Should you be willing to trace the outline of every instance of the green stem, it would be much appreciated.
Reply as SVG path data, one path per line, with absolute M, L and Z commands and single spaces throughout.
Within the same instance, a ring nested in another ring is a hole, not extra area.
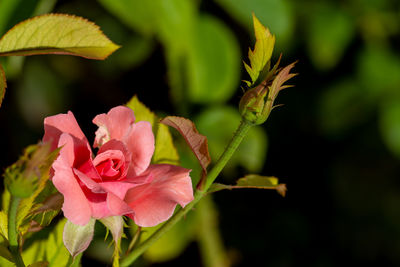
M 207 175 L 205 189 L 206 192 L 208 190 L 231 157 L 238 147 L 243 139 L 246 135 L 250 128 L 251 128 L 252 124 L 243 119 L 242 120 L 239 126 L 230 142 L 225 150 L 209 173 Z
M 152 245 L 156 241 L 166 232 L 170 229 L 188 212 L 192 209 L 195 204 L 200 201 L 217 177 L 233 154 L 234 153 L 252 125 L 246 121 L 242 120 L 238 128 L 230 142 L 225 150 L 212 169 L 208 174 L 206 179 L 206 183 L 203 191 L 197 189 L 194 196 L 194 200 L 187 205 L 179 210 L 167 221 L 155 232 L 146 240 L 135 248 L 134 250 L 121 261 L 121 267 L 129 266 Z
M 15 263 L 17 267 L 25 267 L 25 265 L 21 256 L 19 252 L 19 246 L 18 239 L 17 224 L 16 219 L 18 207 L 21 200 L 20 198 L 11 196 L 10 201 L 9 207 L 8 222 L 8 229 L 9 247 Z

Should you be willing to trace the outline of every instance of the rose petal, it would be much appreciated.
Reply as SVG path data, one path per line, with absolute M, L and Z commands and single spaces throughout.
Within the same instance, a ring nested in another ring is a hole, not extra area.
M 94 147 L 101 146 L 107 142 L 111 139 L 116 139 L 121 141 L 124 137 L 130 130 L 131 125 L 133 124 L 135 119 L 133 111 L 129 108 L 122 106 L 117 107 L 113 108 L 106 114 L 99 114 L 93 119 L 93 123 L 100 127 L 96 132 L 96 136 L 95 138 Z
M 128 177 L 136 176 L 140 174 L 147 169 L 151 161 L 152 156 L 154 152 L 155 144 L 154 136 L 152 131 L 152 127 L 150 123 L 146 121 L 140 121 L 140 122 L 133 124 L 129 133 L 125 138 L 125 143 L 128 149 L 132 154 L 131 164 L 128 173 Z
M 140 185 L 129 190 L 126 195 L 124 200 L 132 209 L 134 213 L 129 215 L 135 222 L 138 226 L 147 227 L 154 226 L 168 219 L 173 214 L 175 207 L 178 203 L 183 207 L 193 200 L 193 192 L 191 180 L 189 174 L 190 170 L 178 166 L 163 164 L 158 165 L 151 165 L 145 173 L 153 175 L 154 179 L 151 183 Z
M 133 211 L 130 206 L 120 198 L 114 194 L 112 193 L 108 193 L 107 196 L 107 204 L 112 216 L 118 216 L 122 215 L 131 214 Z
M 45 118 L 44 123 L 45 135 L 44 133 L 43 142 L 51 141 L 52 145 L 51 149 L 54 150 L 57 146 L 60 137 L 62 133 L 68 133 L 77 138 L 82 140 L 86 140 L 85 136 L 81 130 L 72 112 L 68 111 L 68 114 L 60 114 L 52 116 Z
M 65 133 L 60 136 L 59 145 L 63 146 L 58 157 L 53 164 L 54 174 L 52 181 L 57 190 L 64 196 L 64 201 L 62 209 L 66 218 L 75 224 L 84 225 L 88 223 L 91 217 L 91 208 L 88 201 L 77 180 L 73 172 L 71 163 L 73 163 L 75 159 L 75 146 L 80 146 L 73 141 L 77 141 L 70 135 Z

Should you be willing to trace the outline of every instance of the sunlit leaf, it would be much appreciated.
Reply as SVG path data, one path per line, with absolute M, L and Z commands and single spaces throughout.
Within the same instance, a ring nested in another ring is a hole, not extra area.
M 7 87 L 5 74 L 3 69 L 1 65 L 0 63 L 0 108 L 5 94 L 6 87 Z
M 72 257 L 74 257 L 86 250 L 92 240 L 94 232 L 94 227 L 96 220 L 92 218 L 86 225 L 82 226 L 73 224 L 68 219 L 64 226 L 63 239 L 65 247 L 67 248 Z
M 58 150 L 50 151 L 50 144 L 41 144 L 31 146 L 26 149 L 24 154 L 16 164 L 19 171 L 23 171 L 18 175 L 21 175 L 19 179 L 30 180 L 28 179 L 36 180 L 34 189 L 30 196 L 21 200 L 17 213 L 17 227 L 29 224 L 26 217 L 29 217 L 36 206 L 42 200 L 37 198 L 46 186 L 49 176 L 49 172 L 52 164 L 58 155 Z M 20 228 L 21 234 L 25 233 Z M 20 169 L 18 166 L 25 166 Z M 28 229 L 25 226 L 24 229 Z
M 147 108 L 144 104 L 140 102 L 136 95 L 126 105 L 134 111 L 136 121 L 148 121 L 152 124 L 153 132 L 155 136 L 155 149 L 152 160 L 153 163 L 158 164 L 164 163 L 171 164 L 175 164 L 175 165 L 179 163 L 179 156 L 173 143 L 173 140 L 169 130 L 165 125 L 159 123 L 157 116 Z
M 148 108 L 142 103 L 141 103 L 136 95 L 134 95 L 126 105 L 128 107 L 133 110 L 135 117 L 135 122 L 142 121 L 146 121 L 150 122 L 154 130 L 154 126 L 156 123 L 156 115 Z
M 179 162 L 179 156 L 177 151 L 174 145 L 172 136 L 167 126 L 162 124 L 158 123 L 158 127 L 156 136 L 155 149 L 152 160 L 156 164 L 172 164 L 177 165 Z
M 269 29 L 262 25 L 253 12 L 253 19 L 254 29 L 256 40 L 255 46 L 252 51 L 249 47 L 248 55 L 250 62 L 250 67 L 248 64 L 244 63 L 246 69 L 251 78 L 253 85 L 258 78 L 260 73 L 266 65 L 268 61 L 270 61 L 275 43 L 275 36 L 270 33 Z
M 262 189 L 273 189 L 277 191 L 280 195 L 285 196 L 286 194 L 286 184 L 278 184 L 278 178 L 274 177 L 263 176 L 251 174 L 252 175 L 246 175 L 245 177 L 238 179 L 236 185 L 227 185 L 216 183 L 211 186 L 208 192 L 213 193 L 211 192 L 215 192 L 226 189 L 232 190 L 231 189 L 249 188 Z
M 1 244 L 0 245 L 0 257 L 2 257 L 6 259 L 11 262 L 14 262 L 13 257 L 11 253 L 7 247 L 5 245 Z
M 18 24 L 6 33 L 0 40 L 0 56 L 21 55 L 52 54 L 68 54 L 93 59 L 104 59 L 119 47 L 108 39 L 101 31 L 97 25 L 82 18 L 70 15 L 60 14 L 48 14 L 29 19 Z
M 7 214 L 3 211 L 0 211 L 0 234 L 6 239 L 8 239 L 8 218 Z
M 35 239 L 33 243 L 26 249 L 23 250 L 22 255 L 25 263 L 34 263 L 46 261 L 49 267 L 67 266 L 70 255 L 68 251 L 65 247 L 63 241 L 63 229 L 67 219 L 61 219 L 48 235 L 41 239 Z M 38 266 L 44 266 L 43 264 Z
M 168 116 L 161 120 L 161 123 L 172 127 L 179 131 L 197 158 L 204 172 L 206 172 L 208 164 L 210 163 L 211 159 L 209 154 L 207 140 L 206 136 L 199 134 L 193 122 L 188 119 L 181 117 L 172 116 Z

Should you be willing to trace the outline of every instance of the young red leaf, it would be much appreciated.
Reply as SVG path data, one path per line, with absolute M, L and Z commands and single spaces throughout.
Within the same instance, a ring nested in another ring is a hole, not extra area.
M 0 63 L 0 108 L 5 94 L 6 87 L 7 87 L 5 74 L 3 69 L 1 65 Z
M 164 124 L 172 127 L 179 131 L 180 133 L 185 139 L 187 143 L 197 158 L 204 172 L 206 172 L 207 167 L 211 161 L 208 149 L 208 145 L 206 136 L 200 134 L 197 130 L 193 122 L 188 119 L 181 117 L 169 116 L 159 121 Z

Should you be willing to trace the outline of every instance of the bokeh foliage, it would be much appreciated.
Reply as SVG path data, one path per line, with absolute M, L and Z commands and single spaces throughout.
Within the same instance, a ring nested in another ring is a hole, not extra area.
M 2 59 L 10 87 L 0 110 L 0 119 L 4 129 L 0 144 L 5 149 L 0 161 L 3 168 L 14 162 L 22 149 L 41 138 L 43 117 L 72 109 L 80 121 L 89 121 L 97 114 L 128 101 L 134 93 L 159 116 L 178 115 L 193 118 L 200 132 L 209 137 L 211 157 L 215 161 L 240 120 L 235 110 L 242 93 L 240 80 L 249 80 L 240 61 L 246 57 L 248 47 L 252 45 L 252 11 L 276 36 L 275 60 L 282 51 L 284 63 L 300 59 L 295 71 L 300 73 L 295 88 L 284 92 L 277 100 L 286 106 L 273 111 L 267 126 L 254 128 L 220 179 L 228 183 L 250 172 L 279 176 L 288 186 L 288 194 L 284 200 L 272 192 L 237 191 L 216 193 L 214 198 L 219 211 L 212 220 L 219 216 L 223 240 L 232 260 L 243 266 L 259 265 L 282 266 L 336 266 L 346 261 L 351 264 L 399 266 L 400 220 L 398 209 L 400 202 L 399 174 L 400 140 L 400 57 L 398 49 L 400 42 L 400 6 L 397 0 L 300 1 L 286 0 L 232 0 L 80 1 L 54 1 L 55 6 L 47 5 L 47 11 L 64 12 L 82 16 L 96 22 L 110 38 L 123 47 L 105 62 L 89 62 L 82 59 L 56 56 Z M 18 22 L 42 11 L 45 1 L 26 1 L 4 0 L 0 2 L 0 34 Z M 187 234 L 188 240 L 183 239 L 186 230 L 176 231 L 178 252 L 186 251 L 170 265 L 199 257 L 195 234 Z M 180 162 L 192 170 L 193 177 L 199 177 L 196 161 L 183 146 L 179 146 Z M 84 132 L 93 132 L 94 126 L 86 124 Z M 268 132 L 268 158 L 266 153 Z

